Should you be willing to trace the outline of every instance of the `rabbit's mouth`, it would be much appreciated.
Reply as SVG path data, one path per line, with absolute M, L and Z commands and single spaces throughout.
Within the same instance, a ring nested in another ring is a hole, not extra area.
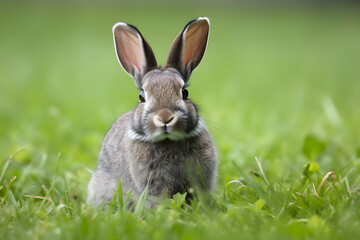
M 176 130 L 176 126 L 179 125 L 179 117 L 167 108 L 165 108 L 161 110 L 153 117 L 153 124 L 156 130 L 155 135 L 160 138 L 167 138 L 172 139 L 173 137 L 172 135 L 176 136 L 177 139 L 178 137 L 183 135 Z
M 173 131 L 174 133 L 174 130 L 172 126 L 165 125 L 162 130 L 163 130 L 163 134 L 167 135 L 172 133 Z
M 174 130 L 172 126 L 169 126 L 165 124 L 162 128 L 161 126 L 159 133 L 160 131 L 159 135 L 162 135 L 167 138 L 171 138 L 172 136 L 170 135 L 179 135 L 179 132 L 175 130 Z
M 202 127 L 200 126 L 196 128 L 189 132 L 175 128 L 171 126 L 163 126 L 161 127 L 157 127 L 151 131 L 147 131 L 147 133 L 140 134 L 140 133 L 131 128 L 129 130 L 129 135 L 131 139 L 138 140 L 153 142 L 158 142 L 166 140 L 176 141 L 180 141 L 197 135 L 202 131 Z
M 183 129 L 179 129 L 180 125 L 177 125 L 180 123 L 176 121 L 169 121 L 168 123 L 158 122 L 154 120 L 155 125 L 152 134 L 152 140 L 155 141 L 161 141 L 166 139 L 171 140 L 182 140 L 186 137 L 186 133 L 181 130 Z M 176 124 L 174 123 L 177 122 Z
M 188 125 L 184 116 L 180 116 L 176 111 L 172 117 L 168 117 L 167 119 L 159 119 L 158 115 L 148 116 L 147 119 L 147 123 L 144 127 L 140 127 L 135 125 L 129 128 L 129 137 L 134 140 L 139 140 L 149 142 L 158 142 L 166 140 L 175 141 L 182 141 L 189 138 L 196 136 L 203 130 L 202 126 L 201 121 L 196 121 L 194 124 Z

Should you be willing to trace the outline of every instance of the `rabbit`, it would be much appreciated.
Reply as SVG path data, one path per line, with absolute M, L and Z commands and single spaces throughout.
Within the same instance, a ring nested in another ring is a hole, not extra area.
M 138 105 L 135 109 L 122 115 L 113 125 L 104 139 L 98 158 L 98 165 L 88 185 L 88 195 L 87 204 L 97 206 L 101 203 L 111 201 L 121 179 L 123 193 L 131 193 L 135 198 L 141 194 L 147 186 L 148 196 L 159 200 L 163 195 L 170 198 L 175 194 L 188 192 L 189 197 L 194 188 L 204 192 L 213 191 L 216 185 L 218 160 L 217 154 L 213 140 L 202 119 L 198 114 L 197 107 L 188 97 L 187 83 L 192 72 L 199 64 L 205 52 L 208 39 L 210 22 L 208 18 L 204 17 L 190 21 L 177 36 L 171 46 L 166 65 L 162 67 L 158 66 L 152 49 L 137 28 L 129 24 L 119 22 L 113 26 L 113 34 L 116 53 L 121 66 L 135 81 L 136 86 L 140 92 Z M 147 207 L 154 204 L 146 202 Z

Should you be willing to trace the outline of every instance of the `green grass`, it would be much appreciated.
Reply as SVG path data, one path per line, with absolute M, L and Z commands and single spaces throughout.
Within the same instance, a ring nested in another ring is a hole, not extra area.
M 265 8 L 236 5 L 170 5 L 76 4 L 22 4 L 14 5 L 1 3 L 0 12 L 0 239 L 206 239 L 291 239 L 360 239 L 360 66 L 360 16 L 356 8 L 346 7 L 298 7 Z M 214 137 L 220 158 L 218 187 L 211 201 L 200 199 L 191 205 L 182 206 L 184 196 L 178 195 L 172 200 L 167 200 L 156 210 L 145 209 L 140 201 L 132 214 L 119 205 L 115 213 L 107 209 L 93 210 L 85 204 L 87 184 L 96 165 L 96 160 L 103 138 L 113 122 L 122 114 L 132 109 L 137 102 L 138 94 L 132 80 L 119 66 L 113 48 L 111 28 L 115 22 L 124 21 L 137 26 L 153 48 L 159 63 L 164 64 L 172 40 L 188 21 L 199 16 L 208 16 L 211 21 L 210 42 L 204 59 L 191 78 L 190 96 L 200 107 L 200 111 Z

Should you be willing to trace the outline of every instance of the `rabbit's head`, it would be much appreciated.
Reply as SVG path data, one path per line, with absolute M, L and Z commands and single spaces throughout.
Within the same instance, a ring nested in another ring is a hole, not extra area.
M 206 48 L 209 31 L 209 20 L 206 18 L 199 18 L 188 23 L 175 39 L 170 49 L 170 52 L 165 67 L 158 67 L 155 57 L 151 48 L 139 31 L 135 27 L 125 23 L 118 23 L 114 25 L 113 30 L 115 46 L 116 52 L 120 63 L 126 72 L 134 78 L 136 85 L 140 92 L 139 97 L 140 101 L 134 113 L 134 116 L 130 125 L 129 133 L 131 138 L 146 141 L 160 141 L 165 139 L 178 140 L 193 136 L 201 132 L 203 127 L 199 119 L 196 107 L 188 98 L 187 82 L 192 72 L 199 64 L 204 54 Z

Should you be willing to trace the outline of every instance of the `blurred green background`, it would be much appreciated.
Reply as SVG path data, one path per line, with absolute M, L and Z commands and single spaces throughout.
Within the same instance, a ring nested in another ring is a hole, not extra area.
M 295 176 L 299 179 L 303 165 L 311 161 L 316 161 L 324 173 L 331 170 L 341 169 L 360 155 L 360 13 L 357 6 L 351 4 L 279 3 L 223 1 L 150 2 L 146 1 L 81 1 L 77 2 L 57 1 L 2 1 L 0 5 L 0 162 L 2 166 L 10 155 L 25 146 L 25 150 L 16 156 L 5 177 L 18 176 L 18 195 L 41 193 L 41 184 L 50 180 L 55 173 L 56 163 L 60 152 L 58 171 L 67 174 L 71 191 L 74 195 L 85 198 L 87 185 L 91 172 L 96 166 L 96 159 L 104 136 L 118 117 L 135 107 L 138 100 L 138 92 L 131 78 L 123 70 L 115 57 L 111 28 L 117 21 L 126 22 L 136 26 L 151 45 L 160 64 L 165 64 L 169 48 L 174 38 L 187 22 L 200 16 L 206 16 L 212 21 L 209 42 L 204 59 L 191 77 L 190 98 L 199 105 L 200 112 L 214 137 L 220 156 L 219 177 L 219 193 L 225 183 L 233 179 L 241 178 L 235 165 L 242 169 L 252 169 L 255 165 L 254 156 L 261 158 L 269 177 L 292 182 Z M 306 150 L 306 139 L 315 141 L 320 147 L 310 151 Z

